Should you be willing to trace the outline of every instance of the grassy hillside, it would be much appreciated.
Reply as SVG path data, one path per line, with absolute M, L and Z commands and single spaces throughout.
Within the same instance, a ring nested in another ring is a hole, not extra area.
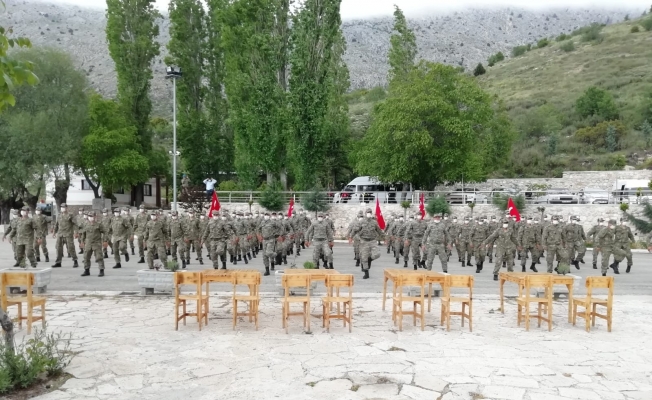
M 507 55 L 507 59 L 490 68 L 485 65 L 487 72 L 478 78 L 482 88 L 502 99 L 520 136 L 511 153 L 505 155 L 512 159 L 511 167 L 493 174 L 497 177 L 557 176 L 564 170 L 605 170 L 621 168 L 628 164 L 640 168 L 646 166 L 646 142 L 639 129 L 646 117 L 652 121 L 652 31 L 646 31 L 641 25 L 642 19 L 608 26 L 589 28 L 576 32 L 570 38 L 548 38 L 548 44 L 539 49 L 534 42 L 530 50 L 519 56 Z M 597 143 L 588 143 L 575 133 L 580 129 L 597 125 L 605 119 L 595 116 L 582 118 L 575 108 L 575 103 L 585 90 L 593 86 L 608 91 L 614 98 L 620 121 L 616 151 L 609 151 L 602 140 Z M 369 122 L 369 115 L 376 101 L 382 100 L 384 94 L 378 88 L 367 91 L 357 91 L 349 94 L 349 104 L 354 136 L 362 135 Z M 640 32 L 631 32 L 635 25 Z

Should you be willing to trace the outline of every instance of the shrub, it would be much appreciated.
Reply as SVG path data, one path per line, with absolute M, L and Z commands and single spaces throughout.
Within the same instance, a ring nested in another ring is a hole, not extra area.
M 556 154 L 558 141 L 559 139 L 557 134 L 554 134 L 549 137 L 548 141 L 548 145 L 546 155 L 551 156 Z
M 559 42 L 566 40 L 570 38 L 570 36 L 566 34 L 562 34 L 558 36 L 557 35 L 556 41 Z
M 543 48 L 549 45 L 549 42 L 547 38 L 543 38 L 537 42 L 537 48 Z
M 641 26 L 647 31 L 651 31 L 652 29 L 652 16 L 641 21 Z
M 614 131 L 612 134 L 614 135 L 616 144 L 614 150 L 618 150 L 618 144 L 623 137 L 627 135 L 627 128 L 621 121 L 606 121 L 595 125 L 597 126 L 583 128 L 576 131 L 575 136 L 576 139 L 584 143 L 600 148 L 605 148 L 607 144 L 607 133 L 610 127 L 613 127 Z
M 601 32 L 604 25 L 595 23 L 590 26 L 586 28 L 583 32 L 581 36 L 581 41 L 585 42 L 589 42 L 593 41 L 597 43 L 601 43 L 604 38 Z
M 632 33 L 636 33 L 640 32 L 640 29 L 638 25 L 634 25 L 634 27 L 633 25 L 630 31 Z
M 368 91 L 367 96 L 366 94 L 365 99 L 369 102 L 375 102 L 386 99 L 386 94 L 387 94 L 384 88 L 380 86 L 377 86 Z
M 314 263 L 310 261 L 305 261 L 303 265 L 304 269 L 315 269 L 315 265 Z
M 329 204 L 327 196 L 317 187 L 310 192 L 301 197 L 301 204 L 305 210 L 312 212 L 323 212 L 329 210 Z
M 242 189 L 239 184 L 234 181 L 230 180 L 220 182 L 218 186 L 218 191 L 238 191 L 242 190 Z
M 483 75 L 487 72 L 481 62 L 476 67 L 473 73 L 473 75 L 477 77 L 478 76 Z
M 569 41 L 571 40 L 565 42 L 560 45 L 560 49 L 564 51 L 565 52 L 570 52 L 575 50 L 575 47 L 573 41 Z
M 503 53 L 501 52 L 499 52 L 489 57 L 488 62 L 489 66 L 492 66 L 499 62 L 503 61 L 505 58 Z
M 616 131 L 614 126 L 613 125 L 609 125 L 607 129 L 607 130 L 605 138 L 605 143 L 608 151 L 613 152 L 617 150 L 618 146 L 618 140 Z
M 446 214 L 450 214 L 450 206 L 446 200 L 445 197 L 440 195 L 429 199 L 426 207 L 426 211 L 429 215 L 433 216 L 437 214 L 443 215 Z
M 528 50 L 527 46 L 523 45 L 524 46 L 517 46 L 512 49 L 512 55 L 513 57 L 517 57 L 522 55 L 526 53 Z
M 268 186 L 262 191 L 261 196 L 258 202 L 261 206 L 270 211 L 280 211 L 284 208 L 286 200 L 281 192 L 282 190 L 280 183 L 274 181 L 273 184 Z
M 507 210 L 508 199 L 512 196 L 504 195 L 506 194 L 501 194 L 492 198 L 492 202 L 499 210 L 503 211 Z M 520 194 L 515 197 L 512 197 L 513 202 L 519 212 L 524 212 L 526 205 L 526 200 L 524 195 Z
M 618 119 L 619 115 L 615 102 L 612 96 L 608 91 L 595 87 L 589 87 L 576 102 L 576 108 L 579 115 L 586 118 L 595 115 L 607 120 L 611 120 Z

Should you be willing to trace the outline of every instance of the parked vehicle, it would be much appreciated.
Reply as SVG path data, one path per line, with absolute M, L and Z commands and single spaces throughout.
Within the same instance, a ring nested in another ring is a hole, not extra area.
M 625 203 L 636 204 L 649 202 L 652 197 L 652 192 L 649 188 L 649 180 L 617 180 L 614 184 L 612 193 L 617 203 Z
M 446 194 L 446 199 L 449 204 L 467 204 L 477 202 L 480 198 L 481 202 L 486 202 L 486 195 L 482 195 L 478 189 L 474 188 L 458 188 L 453 191 Z
M 582 204 L 610 204 L 610 199 L 609 193 L 607 190 L 596 188 L 587 188 L 589 187 L 583 189 L 580 193 L 580 200 Z
M 354 179 L 345 186 L 341 192 L 335 194 L 333 197 L 333 203 L 370 203 L 375 202 L 377 198 L 381 203 L 399 204 L 402 201 L 411 200 L 412 194 L 409 184 L 399 183 L 384 183 L 373 177 L 367 176 L 362 176 Z
M 546 190 L 546 194 L 535 199 L 534 204 L 579 204 L 579 195 L 572 193 L 569 189 L 561 188 L 555 188 Z

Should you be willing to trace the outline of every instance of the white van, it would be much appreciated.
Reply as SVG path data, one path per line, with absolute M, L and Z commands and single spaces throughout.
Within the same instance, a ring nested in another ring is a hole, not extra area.
M 649 202 L 652 197 L 652 192 L 648 185 L 651 180 L 617 180 L 614 184 L 612 194 L 614 197 L 616 203 L 622 203 L 637 204 Z
M 402 183 L 393 183 L 389 184 L 380 182 L 377 178 L 366 176 L 362 176 L 354 179 L 345 186 L 341 192 L 335 194 L 333 197 L 333 203 L 375 203 L 377 198 L 381 203 L 400 204 L 400 202 L 407 200 L 411 200 L 412 196 L 411 185 Z

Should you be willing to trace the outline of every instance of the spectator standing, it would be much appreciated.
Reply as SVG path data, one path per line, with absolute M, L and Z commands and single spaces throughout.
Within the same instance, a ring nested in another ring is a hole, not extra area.
M 206 186 L 206 194 L 209 201 L 210 201 L 214 192 L 214 187 L 217 182 L 218 181 L 214 180 L 211 176 L 203 181 Z

